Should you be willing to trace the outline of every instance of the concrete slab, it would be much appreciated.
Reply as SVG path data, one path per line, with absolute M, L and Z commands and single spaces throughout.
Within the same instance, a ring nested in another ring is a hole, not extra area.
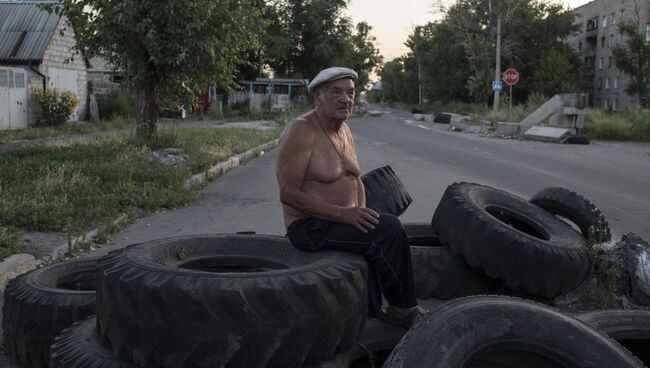
M 524 134 L 524 138 L 527 140 L 531 140 L 547 142 L 562 143 L 572 135 L 571 130 L 563 128 L 553 127 L 534 126 L 526 131 Z
M 465 131 L 467 133 L 472 133 L 481 135 L 485 135 L 489 134 L 489 130 L 490 128 L 489 126 L 481 125 L 472 125 L 468 127 L 467 127 Z
M 432 114 L 424 114 L 424 121 L 429 122 L 434 122 L 434 120 L 435 116 Z
M 19 275 L 29 271 L 35 269 L 37 264 L 34 256 L 30 254 L 17 254 L 11 256 L 0 262 L 0 292 L 4 292 L 5 287 L 9 281 Z
M 413 117 L 415 121 L 424 121 L 425 119 L 424 114 L 413 114 Z

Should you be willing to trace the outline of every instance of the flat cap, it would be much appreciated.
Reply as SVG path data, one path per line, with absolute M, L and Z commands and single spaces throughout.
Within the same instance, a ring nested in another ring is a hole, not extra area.
M 332 67 L 323 70 L 319 72 L 317 76 L 312 80 L 308 87 L 308 93 L 310 94 L 320 85 L 324 83 L 337 80 L 346 78 L 350 78 L 356 81 L 358 74 L 353 70 L 349 68 L 339 67 Z

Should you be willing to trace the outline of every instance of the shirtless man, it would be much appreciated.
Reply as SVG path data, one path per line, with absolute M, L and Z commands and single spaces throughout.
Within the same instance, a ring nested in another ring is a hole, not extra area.
M 365 207 L 365 194 L 353 139 L 345 120 L 351 115 L 355 94 L 354 82 L 358 73 L 346 68 L 330 68 L 321 71 L 309 85 L 308 90 L 315 100 L 316 109 L 291 121 L 286 127 L 279 140 L 276 172 L 288 238 L 297 248 L 307 251 L 333 249 L 364 255 L 369 265 L 369 298 L 368 315 L 409 327 L 426 312 L 416 304 L 410 252 L 407 237 L 403 226 L 395 216 L 388 214 L 379 214 Z M 388 307 L 381 311 L 381 291 L 388 302 Z

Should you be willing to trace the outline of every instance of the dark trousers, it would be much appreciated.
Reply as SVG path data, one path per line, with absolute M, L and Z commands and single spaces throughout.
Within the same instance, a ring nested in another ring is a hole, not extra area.
M 406 233 L 402 224 L 396 217 L 390 214 L 380 214 L 379 222 L 374 229 L 365 234 L 351 225 L 338 223 L 312 218 L 296 220 L 288 227 L 287 235 L 294 246 L 305 251 L 336 250 L 364 255 L 369 267 L 368 284 L 368 316 L 375 317 L 380 313 L 382 302 L 382 292 L 389 305 L 401 307 L 412 307 L 417 305 L 415 294 L 410 250 Z

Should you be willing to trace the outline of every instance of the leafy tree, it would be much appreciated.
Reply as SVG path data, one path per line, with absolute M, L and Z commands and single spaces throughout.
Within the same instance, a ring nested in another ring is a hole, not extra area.
M 576 62 L 577 58 L 574 56 L 575 52 L 566 45 L 561 51 L 553 47 L 545 53 L 540 60 L 533 77 L 532 86 L 534 91 L 540 94 L 548 96 L 552 96 L 559 93 L 566 93 L 576 91 L 578 84 L 577 78 L 579 65 Z
M 626 92 L 631 95 L 638 95 L 641 99 L 650 97 L 650 44 L 645 41 L 644 36 L 640 31 L 639 19 L 637 15 L 636 19 L 623 21 L 618 23 L 618 28 L 621 35 L 625 38 L 625 42 L 614 47 L 613 54 L 617 68 L 629 76 L 630 82 L 626 88 Z
M 523 101 L 533 88 L 534 75 L 540 66 L 539 60 L 552 49 L 566 51 L 562 38 L 568 35 L 576 29 L 573 13 L 564 9 L 561 4 L 548 3 L 535 0 L 458 0 L 450 7 L 444 10 L 444 15 L 441 21 L 416 28 L 405 44 L 412 50 L 405 57 L 419 54 L 422 68 L 423 93 L 428 100 L 448 101 L 453 100 L 484 102 L 491 94 L 489 81 L 493 79 L 496 48 L 496 21 L 501 18 L 502 30 L 501 64 L 503 70 L 509 67 L 516 67 L 523 77 L 517 87 L 518 93 L 514 96 Z M 570 65 L 578 65 L 577 55 L 573 53 L 567 55 Z M 563 79 L 571 79 L 573 75 L 558 76 Z M 386 83 L 381 84 L 386 88 Z
M 368 82 L 368 74 L 381 63 L 382 59 L 374 45 L 375 39 L 371 34 L 372 28 L 365 22 L 354 25 L 350 18 L 343 16 L 343 12 L 347 6 L 347 0 L 271 0 L 265 11 L 265 16 L 270 22 L 264 42 L 264 52 L 267 63 L 277 76 L 312 78 L 321 70 L 334 65 L 345 66 L 355 69 L 359 74 L 357 89 L 362 90 Z
M 118 68 L 129 75 L 135 91 L 136 131 L 138 137 L 152 147 L 156 142 L 156 122 L 160 105 L 179 98 L 187 104 L 192 100 L 194 91 L 210 83 L 215 83 L 223 87 L 232 85 L 235 73 L 243 61 L 242 56 L 247 50 L 255 49 L 262 29 L 260 1 L 251 0 L 187 0 L 183 1 L 165 0 L 65 0 L 55 9 L 64 13 L 74 22 L 86 26 L 76 28 L 80 47 L 88 55 L 102 55 Z

